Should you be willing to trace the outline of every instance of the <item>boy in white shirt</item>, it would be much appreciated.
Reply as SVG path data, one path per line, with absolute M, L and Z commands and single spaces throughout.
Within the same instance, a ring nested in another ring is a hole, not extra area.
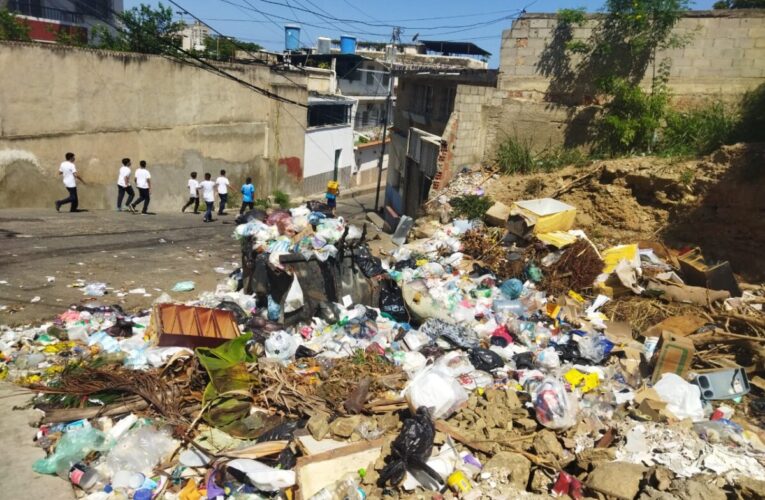
M 199 187 L 201 188 L 203 198 L 206 204 L 206 210 L 203 221 L 206 222 L 212 222 L 212 212 L 214 209 L 214 198 L 215 200 L 214 192 L 216 184 L 211 179 L 211 173 L 205 173 L 205 180 L 201 182 Z
M 196 180 L 197 176 L 197 172 L 191 172 L 190 177 L 188 181 L 189 195 L 190 196 L 188 202 L 181 208 L 183 213 L 190 205 L 194 204 L 194 214 L 198 214 L 199 204 L 199 199 L 198 194 L 200 183 Z
M 215 181 L 217 188 L 220 200 L 220 204 L 219 208 L 218 215 L 225 215 L 224 210 L 227 202 L 228 192 L 228 188 L 230 185 L 229 181 L 226 177 L 226 171 L 221 169 L 220 175 Z
M 122 211 L 122 204 L 124 196 L 127 192 L 128 196 L 126 206 L 129 210 L 132 210 L 131 203 L 134 198 L 135 194 L 130 182 L 131 166 L 131 162 L 129 158 L 122 158 L 122 164 L 119 169 L 117 184 L 118 189 L 117 206 L 117 211 Z
M 148 206 L 150 201 L 151 181 L 151 175 L 146 168 L 146 161 L 142 160 L 140 162 L 140 168 L 135 173 L 135 180 L 139 193 L 139 198 L 130 207 L 135 211 L 136 206 L 142 202 L 144 203 L 142 209 L 142 214 L 148 214 Z
M 76 180 L 86 184 L 77 172 L 75 165 L 75 157 L 74 153 L 68 152 L 65 156 L 65 161 L 60 164 L 59 173 L 62 177 L 63 183 L 70 195 L 66 198 L 55 202 L 56 212 L 60 211 L 61 206 L 68 203 L 70 204 L 70 212 L 78 212 L 78 198 L 76 184 Z

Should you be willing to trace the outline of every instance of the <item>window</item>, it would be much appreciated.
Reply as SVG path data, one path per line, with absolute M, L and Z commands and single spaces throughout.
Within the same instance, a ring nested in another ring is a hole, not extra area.
M 308 127 L 350 124 L 351 109 L 351 105 L 345 104 L 320 104 L 308 106 Z
M 388 73 L 384 73 L 382 79 L 382 85 L 387 89 L 389 85 L 389 81 L 390 77 Z
M 373 72 L 369 70 L 367 70 L 366 77 L 366 81 L 367 85 L 373 85 L 374 83 L 374 76 L 375 76 Z
M 361 126 L 364 127 L 368 125 L 369 121 L 369 116 L 370 112 L 368 111 L 364 111 L 362 114 Z

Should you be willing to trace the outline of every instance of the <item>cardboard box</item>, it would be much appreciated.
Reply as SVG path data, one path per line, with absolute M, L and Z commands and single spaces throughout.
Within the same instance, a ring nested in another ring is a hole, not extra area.
M 551 198 L 542 198 L 544 199 L 524 200 L 515 202 L 512 207 L 512 213 L 521 215 L 530 222 L 529 223 L 534 225 L 533 234 L 540 234 L 558 231 L 568 231 L 573 225 L 576 214 L 576 208 L 567 204 Z
M 652 382 L 656 383 L 664 373 L 672 373 L 685 378 L 690 369 L 695 353 L 695 348 L 692 340 L 667 331 L 663 331 L 656 349 L 655 362 L 652 378 Z

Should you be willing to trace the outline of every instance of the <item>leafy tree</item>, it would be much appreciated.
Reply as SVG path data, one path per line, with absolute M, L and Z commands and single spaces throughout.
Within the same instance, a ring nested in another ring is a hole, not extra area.
M 30 41 L 29 32 L 30 28 L 28 24 L 8 11 L 7 9 L 0 9 L 0 40 L 26 41 Z
M 204 55 L 209 58 L 221 60 L 229 60 L 235 58 L 237 50 L 243 50 L 251 52 L 256 52 L 262 50 L 262 46 L 256 43 L 246 42 L 229 37 L 217 36 L 209 36 L 205 38 L 205 48 Z
M 184 23 L 179 21 L 173 21 L 173 10 L 169 6 L 165 6 L 160 2 L 156 10 L 145 3 L 117 15 L 120 27 L 115 33 L 103 26 L 93 31 L 93 44 L 98 47 L 113 50 L 126 51 L 153 54 L 176 54 L 176 48 L 180 47 L 181 39 L 179 33 L 184 27 Z

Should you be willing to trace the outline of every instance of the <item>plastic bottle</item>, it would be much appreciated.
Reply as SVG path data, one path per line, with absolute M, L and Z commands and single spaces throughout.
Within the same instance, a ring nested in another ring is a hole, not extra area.
M 100 476 L 96 470 L 81 462 L 73 459 L 60 462 L 56 472 L 60 476 L 69 480 L 74 485 L 86 491 L 94 488 L 101 480 Z
M 348 474 L 345 478 L 327 487 L 323 488 L 311 497 L 310 500 L 366 500 L 366 495 L 361 487 L 360 489 L 358 477 Z

